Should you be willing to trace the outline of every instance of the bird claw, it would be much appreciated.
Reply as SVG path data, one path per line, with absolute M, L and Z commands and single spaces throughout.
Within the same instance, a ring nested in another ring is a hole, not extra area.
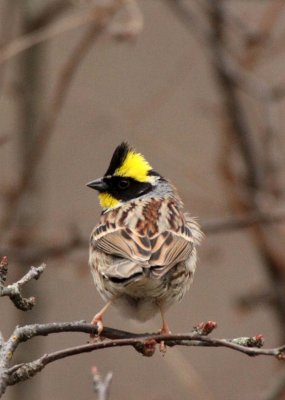
M 161 341 L 159 345 L 159 349 L 160 351 L 163 355 L 166 354 L 166 346 L 164 341 Z
M 164 324 L 161 329 L 160 331 L 160 335 L 170 335 L 171 333 L 171 332 L 167 324 Z M 166 352 L 166 348 L 167 348 L 164 341 L 161 341 L 159 345 L 160 352 L 163 353 L 163 356 Z
M 102 320 L 102 316 L 100 315 L 95 315 L 91 322 L 92 325 L 97 326 L 97 334 L 92 333 L 90 334 L 90 338 L 94 340 L 95 339 L 101 337 L 101 334 L 104 328 L 103 322 Z

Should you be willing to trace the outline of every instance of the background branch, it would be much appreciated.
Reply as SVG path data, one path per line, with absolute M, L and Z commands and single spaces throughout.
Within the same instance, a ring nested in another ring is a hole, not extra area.
M 7 257 L 3 257 L 0 263 L 0 297 L 8 296 L 17 308 L 23 311 L 27 311 L 33 308 L 35 301 L 35 297 L 26 298 L 22 296 L 21 291 L 22 287 L 32 279 L 38 279 L 43 272 L 46 267 L 45 263 L 37 267 L 31 267 L 28 273 L 25 274 L 21 279 L 14 283 L 7 286 L 4 286 L 6 279 L 8 271 L 7 266 L 8 268 L 8 262 Z
M 38 259 L 55 259 L 64 257 L 79 249 L 84 249 L 87 251 L 89 239 L 87 236 L 85 237 L 72 225 L 68 230 L 69 237 L 62 242 L 53 242 L 47 245 L 43 244 L 38 244 L 36 247 L 33 242 L 30 246 L 29 243 L 24 247 L 13 243 L 10 246 L 0 247 L 0 254 L 7 254 L 9 258 L 13 258 L 14 261 L 18 261 L 28 265 Z M 256 212 L 248 213 L 243 216 L 232 216 L 201 221 L 202 230 L 207 236 L 246 229 L 253 227 L 257 223 L 265 225 L 274 224 L 279 224 L 284 223 L 285 217 L 285 213 L 281 211 L 275 211 L 277 212 L 265 213 Z
M 59 74 L 50 105 L 39 124 L 38 133 L 33 139 L 29 147 L 29 152 L 26 158 L 26 162 L 21 172 L 20 180 L 14 190 L 7 196 L 5 217 L 2 222 L 3 230 L 6 231 L 11 225 L 20 203 L 22 197 L 32 180 L 37 170 L 38 165 L 46 151 L 48 142 L 54 130 L 55 125 L 58 116 L 66 99 L 70 86 L 75 74 L 84 58 L 93 44 L 95 39 L 103 32 L 110 21 L 117 11 L 125 4 L 125 0 L 116 0 L 107 7 L 97 7 L 93 10 L 89 10 L 86 16 L 93 22 L 83 35 L 78 44 L 72 52 L 66 63 Z M 57 31 L 52 28 L 52 32 Z M 37 44 L 32 41 L 32 45 Z M 25 50 L 21 47 L 21 51 Z
M 284 223 L 285 219 L 285 213 L 282 212 L 274 214 L 264 214 L 260 212 L 249 213 L 244 216 L 239 216 L 224 218 L 217 219 L 216 221 L 205 221 L 202 225 L 202 229 L 204 233 L 209 234 L 226 233 L 224 232 L 233 231 L 248 228 L 256 224 L 263 224 L 265 225 L 273 223 Z
M 113 375 L 112 372 L 108 372 L 105 378 L 102 378 L 98 371 L 97 367 L 93 367 L 92 369 L 93 383 L 93 389 L 97 396 L 98 400 L 108 400 L 109 396 L 110 387 Z

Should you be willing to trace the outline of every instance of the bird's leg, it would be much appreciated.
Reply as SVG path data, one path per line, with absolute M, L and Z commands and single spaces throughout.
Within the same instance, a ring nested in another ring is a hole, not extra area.
M 112 301 L 108 301 L 104 306 L 93 318 L 91 322 L 91 324 L 96 326 L 97 325 L 98 332 L 98 336 L 100 336 L 103 330 L 103 315 L 109 307 L 111 305 Z M 95 335 L 91 334 L 90 337 L 93 338 L 94 338 Z
M 165 316 L 165 312 L 162 306 L 159 306 L 162 320 L 162 327 L 160 330 L 160 334 L 163 335 L 167 335 L 171 334 L 170 328 L 169 327 L 166 321 Z M 160 351 L 164 353 L 166 352 L 166 347 L 164 341 L 161 341 L 160 344 Z

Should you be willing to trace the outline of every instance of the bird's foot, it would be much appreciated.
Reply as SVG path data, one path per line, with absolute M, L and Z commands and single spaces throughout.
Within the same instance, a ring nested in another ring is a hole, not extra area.
M 164 322 L 162 327 L 160 331 L 160 335 L 170 335 L 171 333 L 171 332 L 168 325 Z M 160 347 L 160 353 L 161 351 L 164 355 L 166 352 L 166 346 L 164 341 L 161 341 L 160 344 L 159 349 Z
M 93 318 L 91 322 L 92 325 L 97 326 L 97 335 L 93 334 L 90 334 L 90 338 L 93 339 L 97 337 L 98 338 L 102 338 L 101 335 L 102 332 L 104 327 L 103 324 L 103 316 L 106 311 L 110 305 L 111 305 L 112 301 L 108 301 L 104 306 Z
M 90 337 L 93 341 L 101 337 L 101 334 L 104 328 L 102 316 L 100 313 L 97 313 L 93 318 L 91 322 L 92 325 L 97 326 L 97 334 L 92 333 L 91 332 Z

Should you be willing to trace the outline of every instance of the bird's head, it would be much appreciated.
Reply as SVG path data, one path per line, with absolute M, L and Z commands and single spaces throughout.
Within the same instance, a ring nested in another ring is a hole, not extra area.
M 115 150 L 108 168 L 104 176 L 88 183 L 87 186 L 96 190 L 99 192 L 99 199 L 101 206 L 105 209 L 110 209 L 118 206 L 125 202 L 142 196 L 152 191 L 156 185 L 158 180 L 163 178 L 159 174 L 154 171 L 144 156 L 136 151 L 125 142 L 122 142 Z

